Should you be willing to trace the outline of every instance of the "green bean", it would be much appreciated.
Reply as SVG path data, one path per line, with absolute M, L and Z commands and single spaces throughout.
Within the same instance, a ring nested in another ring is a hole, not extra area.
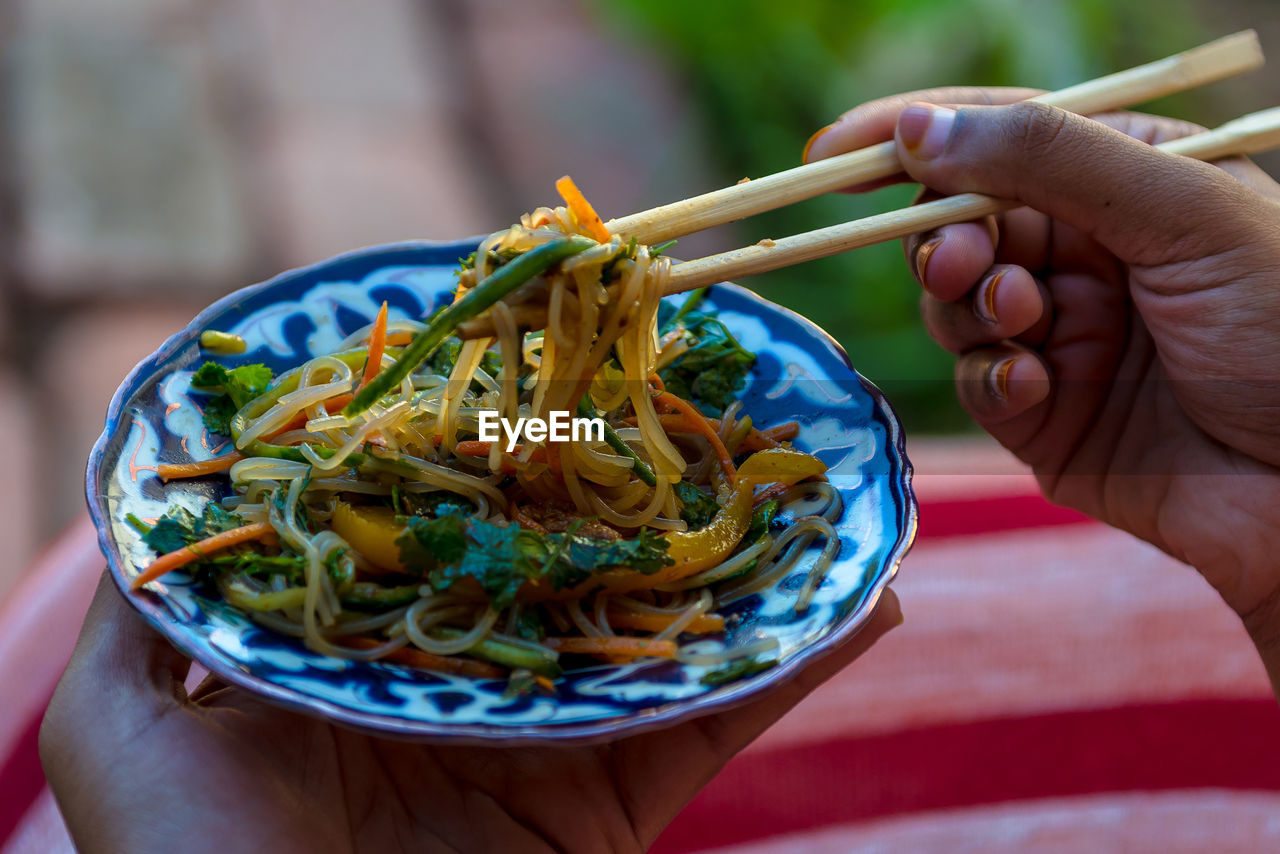
M 558 662 L 558 653 L 535 643 L 517 643 L 489 638 L 485 638 L 467 650 L 466 654 L 514 669 L 524 668 L 550 678 L 555 678 L 561 675 L 563 671 Z M 460 637 L 465 633 L 461 630 L 445 627 L 438 627 L 431 631 L 438 636 L 451 639 Z
M 348 591 L 340 595 L 342 605 L 357 609 L 376 609 L 393 608 L 411 604 L 419 598 L 420 584 L 413 584 L 389 587 L 367 582 L 355 582 Z
M 650 466 L 642 460 L 635 450 L 631 448 L 608 422 L 604 422 L 604 441 L 618 453 L 633 460 L 633 469 L 642 482 L 650 486 L 656 486 L 657 481 L 654 473 Z M 590 401 L 589 393 L 578 402 L 577 413 L 579 417 L 596 417 L 597 413 Z
M 433 353 L 456 329 L 458 325 L 476 316 L 529 280 L 541 274 L 562 260 L 597 245 L 594 240 L 575 236 L 551 240 L 521 255 L 493 272 L 462 298 L 437 314 L 426 329 L 418 333 L 392 366 L 381 371 L 374 379 L 358 392 L 353 400 L 342 412 L 348 418 L 360 414 L 393 389 Z

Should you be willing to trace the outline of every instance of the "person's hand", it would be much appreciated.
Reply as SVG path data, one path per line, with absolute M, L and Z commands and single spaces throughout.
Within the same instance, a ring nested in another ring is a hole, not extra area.
M 1195 125 L 1135 114 L 1111 114 L 1092 121 L 1037 104 L 998 106 L 1035 94 L 1026 90 L 949 89 L 891 97 L 858 107 L 814 137 L 805 154 L 810 161 L 893 138 L 907 173 L 935 193 L 978 192 L 1026 204 L 989 222 L 954 225 L 906 241 L 908 263 L 924 288 L 923 313 L 927 329 L 942 346 L 959 355 L 956 371 L 958 398 L 979 424 L 1033 468 L 1047 497 L 1138 535 L 1197 568 L 1242 618 L 1280 690 L 1280 267 L 1280 186 L 1243 158 L 1209 166 L 1159 151 L 1148 144 L 1197 131 Z M 928 104 L 983 105 L 944 109 Z
M 895 595 L 887 590 L 871 622 L 852 639 L 776 692 L 735 710 L 600 746 L 559 748 L 441 747 L 372 738 L 266 705 L 246 693 L 208 680 L 188 696 L 182 687 L 190 663 L 140 620 L 104 575 L 69 666 L 55 694 L 40 733 L 40 751 L 48 779 L 78 849 L 84 852 L 183 852 L 512 851 L 642 851 L 678 811 L 736 753 L 825 679 L 853 660 L 902 619 Z

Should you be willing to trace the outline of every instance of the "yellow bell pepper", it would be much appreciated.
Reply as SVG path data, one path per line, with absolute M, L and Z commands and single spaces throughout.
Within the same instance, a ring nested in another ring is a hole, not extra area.
M 397 522 L 394 511 L 387 507 L 354 507 L 342 501 L 337 501 L 330 522 L 332 529 L 375 567 L 389 571 L 403 571 L 399 547 L 395 542 L 406 532 L 406 526 Z
M 667 553 L 675 563 L 653 574 L 628 573 L 607 579 L 604 586 L 612 592 L 626 592 L 653 587 L 688 577 L 722 563 L 739 544 L 750 525 L 754 487 L 759 484 L 780 482 L 790 485 L 826 471 L 826 465 L 811 455 L 789 449 L 778 448 L 759 451 L 747 459 L 737 470 L 738 477 L 734 489 L 710 523 L 695 532 L 672 532 L 665 535 L 669 544 Z

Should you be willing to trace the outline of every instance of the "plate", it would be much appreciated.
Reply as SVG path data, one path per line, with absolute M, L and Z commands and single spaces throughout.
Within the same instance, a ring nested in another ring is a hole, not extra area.
M 914 538 L 917 514 L 900 424 L 883 395 L 856 372 L 837 343 L 812 323 L 735 285 L 717 285 L 707 295 L 720 318 L 759 359 L 741 398 L 756 425 L 798 420 L 802 428 L 794 445 L 823 459 L 845 504 L 838 522 L 841 551 L 805 613 L 794 608 L 806 565 L 823 545 L 817 540 L 795 571 L 773 587 L 722 609 L 732 626 L 721 642 L 735 646 L 776 637 L 777 665 L 723 685 L 705 678 L 710 668 L 665 661 L 593 666 L 568 673 L 557 682 L 557 695 L 506 696 L 506 682 L 416 671 L 399 665 L 340 660 L 309 651 L 299 641 L 258 627 L 231 606 L 204 596 L 182 573 L 172 573 L 127 600 L 172 644 L 228 682 L 280 705 L 362 731 L 423 740 L 496 744 L 600 741 L 662 727 L 743 703 L 783 684 L 811 662 L 850 638 L 866 623 Z M 264 362 L 278 373 L 335 346 L 350 332 L 368 323 L 385 299 L 393 316 L 420 318 L 452 295 L 456 262 L 479 241 L 393 243 L 354 251 L 238 291 L 212 305 L 133 370 L 113 396 L 103 433 L 92 450 L 86 478 L 89 507 L 114 579 L 121 591 L 154 557 L 125 517 L 158 518 L 173 503 L 198 513 L 206 502 L 220 498 L 226 482 L 211 478 L 163 483 L 154 475 L 157 463 L 209 458 L 226 451 L 226 439 L 204 431 L 197 403 L 187 397 L 189 374 L 208 357 L 197 345 L 202 330 L 239 333 L 250 345 L 245 355 L 218 360 L 228 364 Z

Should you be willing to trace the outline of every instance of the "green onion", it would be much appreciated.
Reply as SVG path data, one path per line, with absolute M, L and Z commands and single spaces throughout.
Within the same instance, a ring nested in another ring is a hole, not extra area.
M 633 460 L 633 469 L 642 482 L 650 486 L 656 486 L 657 480 L 652 469 L 619 435 L 613 427 L 604 421 L 604 438 L 607 444 L 617 452 Z M 590 402 L 589 392 L 579 402 L 577 409 L 578 417 L 596 417 L 597 413 L 594 407 Z
M 239 335 L 212 330 L 202 332 L 200 339 L 200 347 L 220 355 L 232 355 L 244 353 L 247 349 L 247 342 Z
M 379 399 L 393 390 L 407 376 L 426 360 L 460 324 L 475 317 L 529 280 L 543 273 L 562 260 L 597 245 L 597 241 L 575 236 L 549 241 L 523 254 L 493 272 L 462 298 L 437 314 L 426 329 L 416 335 L 393 365 L 381 371 L 374 379 L 358 392 L 353 400 L 342 412 L 349 419 L 365 411 Z

